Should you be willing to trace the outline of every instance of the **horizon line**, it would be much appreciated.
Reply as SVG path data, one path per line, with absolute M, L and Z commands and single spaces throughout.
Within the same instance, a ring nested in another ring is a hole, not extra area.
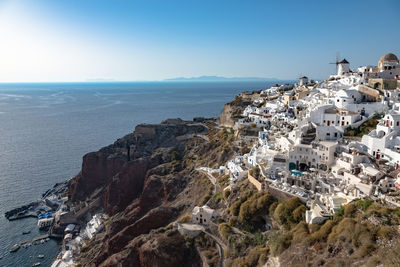
M 0 79 L 0 84 L 29 84 L 50 83 L 127 83 L 144 82 L 142 83 L 149 82 L 228 82 L 229 80 L 233 81 L 237 81 L 244 80 L 242 81 L 260 80 L 264 79 L 272 81 L 293 81 L 298 80 L 298 78 L 292 79 L 273 78 L 259 77 L 234 77 L 212 76 L 201 76 L 197 77 L 189 77 L 191 78 L 181 77 L 169 78 L 157 80 L 118 80 L 108 79 L 100 80 L 102 79 L 96 80 L 97 79 L 89 80 L 91 79 L 86 80 L 64 81 L 1 81 Z M 201 80 L 201 77 L 213 77 L 218 78 L 215 80 Z

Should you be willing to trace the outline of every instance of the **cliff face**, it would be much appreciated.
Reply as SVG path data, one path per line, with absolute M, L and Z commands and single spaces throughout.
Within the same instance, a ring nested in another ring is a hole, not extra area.
M 113 189 L 126 183 L 128 189 L 134 185 L 134 189 L 130 194 L 137 195 L 143 184 L 145 174 L 148 169 L 158 165 L 164 161 L 168 161 L 171 157 L 168 153 L 175 147 L 183 144 L 182 139 L 188 138 L 193 134 L 205 132 L 207 129 L 200 124 L 188 124 L 178 119 L 174 120 L 167 120 L 160 124 L 152 125 L 138 125 L 133 133 L 126 136 L 116 141 L 113 145 L 103 148 L 97 152 L 89 153 L 83 157 L 82 169 L 80 173 L 70 181 L 69 190 L 69 198 L 73 201 L 79 201 L 84 200 L 90 196 L 95 190 L 101 187 L 109 187 L 107 191 L 106 200 L 118 201 L 112 197 Z M 164 151 L 160 151 L 154 155 L 155 150 L 164 148 Z
M 112 216 L 104 234 L 98 237 L 98 244 L 81 257 L 81 264 L 85 266 L 115 266 L 115 262 L 122 262 L 124 266 L 160 266 L 167 261 L 173 266 L 196 266 L 199 261 L 195 248 L 186 245 L 183 238 L 178 234 L 167 235 L 151 233 L 156 229 L 162 229 L 182 215 L 191 211 L 195 205 L 199 205 L 210 185 L 209 180 L 204 176 L 195 170 L 197 157 L 201 156 L 215 162 L 215 158 L 225 158 L 222 154 L 230 155 L 222 151 L 216 151 L 217 143 L 210 143 L 206 135 L 209 128 L 203 124 L 183 121 L 176 119 L 152 125 L 138 125 L 134 132 L 116 141 L 113 145 L 103 148 L 97 152 L 89 153 L 83 157 L 82 170 L 69 184 L 69 197 L 72 201 L 77 202 L 95 197 L 100 197 L 105 211 Z

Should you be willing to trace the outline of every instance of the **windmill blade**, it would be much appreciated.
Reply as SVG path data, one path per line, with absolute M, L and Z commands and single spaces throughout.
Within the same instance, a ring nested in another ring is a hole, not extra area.
M 338 64 L 340 61 L 340 53 L 341 52 L 337 51 L 336 56 L 336 74 L 338 71 Z

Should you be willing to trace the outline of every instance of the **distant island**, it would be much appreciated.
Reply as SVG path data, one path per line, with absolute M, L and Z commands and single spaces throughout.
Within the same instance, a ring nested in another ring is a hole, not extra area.
M 162 81 L 174 81 L 172 82 L 179 81 L 192 81 L 196 82 L 200 81 L 207 82 L 215 82 L 224 81 L 222 82 L 231 81 L 277 81 L 281 79 L 273 78 L 253 77 L 232 77 L 212 76 L 200 76 L 198 77 L 179 77 L 175 78 L 165 79 Z

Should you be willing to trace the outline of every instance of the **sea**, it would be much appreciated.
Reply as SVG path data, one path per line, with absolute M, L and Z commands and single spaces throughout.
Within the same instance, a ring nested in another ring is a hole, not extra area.
M 137 124 L 144 123 L 158 123 L 167 118 L 179 118 L 190 120 L 197 116 L 218 117 L 224 104 L 232 100 L 237 93 L 250 90 L 267 89 L 277 81 L 229 82 L 145 82 L 119 83 L 115 82 L 105 83 L 42 83 L 0 84 L 0 266 L 31 266 L 39 261 L 42 266 L 50 266 L 60 250 L 60 244 L 55 240 L 21 249 L 14 253 L 9 252 L 13 244 L 45 234 L 38 230 L 35 217 L 10 222 L 4 218 L 4 212 L 38 199 L 42 194 L 56 183 L 72 178 L 80 171 L 83 155 L 112 143 L 118 138 L 132 132 Z M 27 235 L 21 235 L 25 231 L 32 231 Z M 41 254 L 45 255 L 44 259 L 37 258 Z

